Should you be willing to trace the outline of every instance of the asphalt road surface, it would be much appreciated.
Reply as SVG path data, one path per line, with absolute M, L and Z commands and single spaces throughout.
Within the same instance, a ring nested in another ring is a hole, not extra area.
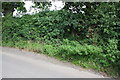
M 8 48 L 4 47 L 4 48 L 0 47 L 1 48 L 2 48 L 2 77 L 5 78 L 102 78 L 104 77 L 100 74 L 87 70 L 83 69 L 79 67 L 77 67 L 71 64 L 66 62 L 62 62 L 55 59 L 42 54 L 38 54 L 31 52 L 21 50 L 12 48 Z M 1 59 L 0 62 L 1 64 Z

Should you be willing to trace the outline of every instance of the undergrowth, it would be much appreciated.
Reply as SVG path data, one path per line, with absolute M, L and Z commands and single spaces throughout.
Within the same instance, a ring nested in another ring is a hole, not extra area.
M 12 41 L 4 42 L 4 40 L 2 46 L 12 47 L 26 50 L 33 51 L 38 53 L 42 53 L 56 58 L 60 60 L 62 60 L 70 62 L 74 64 L 82 67 L 88 69 L 93 69 L 98 71 L 101 72 L 101 71 L 107 73 L 108 76 L 112 76 L 114 77 L 118 75 L 118 72 L 115 71 L 118 69 L 114 69 L 110 63 L 108 63 L 107 59 L 105 63 L 105 58 L 102 56 L 108 56 L 106 55 L 101 56 L 102 53 L 103 55 L 103 51 L 101 46 L 98 47 L 98 46 L 84 44 L 84 45 L 78 43 L 80 42 L 74 41 L 70 41 L 66 39 L 64 39 L 62 43 L 62 44 L 57 45 L 53 44 L 40 43 L 28 41 L 22 41 L 14 42 Z

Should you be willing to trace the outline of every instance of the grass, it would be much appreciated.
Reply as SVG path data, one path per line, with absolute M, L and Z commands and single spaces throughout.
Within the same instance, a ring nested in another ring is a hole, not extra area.
M 93 60 L 95 59 L 89 58 L 78 56 L 74 57 L 74 56 L 69 58 L 69 57 L 70 56 L 66 57 L 63 55 L 59 54 L 59 49 L 51 45 L 46 44 L 42 43 L 38 43 L 29 41 L 23 41 L 15 42 L 11 41 L 5 42 L 3 40 L 2 45 L 3 46 L 12 47 L 22 49 L 31 51 L 39 53 L 47 54 L 48 56 L 52 56 L 62 61 L 66 61 L 71 62 L 71 63 L 76 65 L 79 66 L 80 66 L 87 69 L 91 69 L 101 72 L 101 71 L 107 73 L 108 76 L 116 77 L 117 73 L 118 72 L 114 71 L 111 67 L 109 67 L 105 69 L 97 62 Z

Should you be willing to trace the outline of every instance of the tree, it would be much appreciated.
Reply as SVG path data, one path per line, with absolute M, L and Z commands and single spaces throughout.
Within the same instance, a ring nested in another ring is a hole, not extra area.
M 26 8 L 24 6 L 25 3 L 23 2 L 3 2 L 2 5 L 2 12 L 4 15 L 5 16 L 9 14 L 12 14 L 13 13 L 15 8 L 20 11 L 25 12 L 26 12 Z M 37 7 L 43 9 L 41 10 L 45 10 L 52 4 L 49 2 L 34 2 L 35 4 L 36 5 L 31 7 Z
M 17 9 L 22 11 L 26 11 L 25 7 L 23 6 L 24 4 L 24 2 L 3 2 L 2 5 L 2 11 L 4 15 L 5 16 L 9 14 L 12 14 L 14 12 L 14 8 L 18 8 Z
M 35 4 L 36 5 L 32 7 L 37 7 L 42 9 L 44 11 L 45 10 L 49 10 L 47 9 L 51 6 L 51 2 L 34 2 Z

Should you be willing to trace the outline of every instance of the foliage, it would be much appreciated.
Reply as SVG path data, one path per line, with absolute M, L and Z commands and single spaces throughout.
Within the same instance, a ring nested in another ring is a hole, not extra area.
M 2 12 L 4 15 L 5 16 L 11 13 L 11 15 L 14 11 L 14 9 L 16 9 L 21 12 L 26 12 L 26 8 L 24 7 L 25 3 L 23 2 L 2 2 Z M 44 11 L 49 9 L 47 8 L 51 6 L 51 3 L 47 2 L 34 2 L 35 6 L 31 6 L 34 8 L 39 8 L 43 10 Z
M 12 17 L 9 15 L 4 17 L 3 19 L 2 36 L 3 42 L 3 46 L 5 45 L 24 49 L 28 49 L 33 51 L 45 53 L 51 56 L 59 56 L 64 59 L 84 66 L 88 66 L 87 63 L 83 64 L 80 64 L 85 62 L 86 61 L 93 63 L 88 65 L 99 65 L 99 67 L 92 67 L 94 68 L 108 72 L 111 70 L 116 71 L 117 74 L 120 74 L 118 71 L 120 68 L 120 60 L 119 35 L 119 25 L 120 27 L 119 20 L 120 22 L 118 10 L 119 11 L 120 10 L 119 5 L 119 3 L 66 3 L 65 7 L 61 10 L 57 11 L 44 11 L 34 15 L 24 15 L 23 17 L 19 18 Z M 81 6 L 86 5 L 86 7 L 81 10 L 85 12 L 83 13 L 79 12 L 79 6 L 83 7 Z M 77 9 L 75 9 L 76 13 L 75 14 L 73 10 L 69 10 L 69 9 L 72 5 L 73 6 Z M 92 62 L 89 61 L 92 60 Z
M 97 55 L 101 53 L 102 53 L 102 49 L 96 46 L 84 44 L 84 45 L 79 44 L 79 43 L 74 41 L 70 41 L 65 39 L 63 42 L 64 44 L 58 47 L 60 52 L 59 53 L 67 56 L 70 55 L 70 57 L 75 55 L 75 56 L 79 55 L 77 56 L 86 56 Z
M 108 62 L 108 63 L 107 65 L 105 61 L 101 60 L 101 63 L 106 64 L 104 66 L 110 66 L 111 65 L 115 67 L 115 66 L 119 66 L 117 67 L 120 68 L 119 61 L 120 63 L 120 52 L 117 47 L 118 41 L 114 39 L 110 39 L 112 40 L 109 40 L 109 44 L 107 44 L 107 47 L 103 47 L 104 53 L 106 54 L 102 55 L 104 54 L 99 55 L 103 57 L 102 58 L 106 59 Z
M 47 55 L 53 56 L 57 54 L 57 48 L 52 45 L 44 45 L 43 50 L 44 48 L 44 53 L 49 54 Z
M 11 13 L 13 13 L 14 9 L 15 8 L 16 8 L 21 11 L 26 11 L 26 10 L 24 6 L 24 2 L 2 2 L 2 11 L 5 16 Z
M 34 2 L 35 6 L 32 7 L 37 7 L 41 9 L 43 10 L 41 11 L 45 11 L 50 9 L 48 8 L 52 5 L 51 2 L 47 2 L 48 1 L 46 0 L 46 2 L 45 1 L 43 2 Z

